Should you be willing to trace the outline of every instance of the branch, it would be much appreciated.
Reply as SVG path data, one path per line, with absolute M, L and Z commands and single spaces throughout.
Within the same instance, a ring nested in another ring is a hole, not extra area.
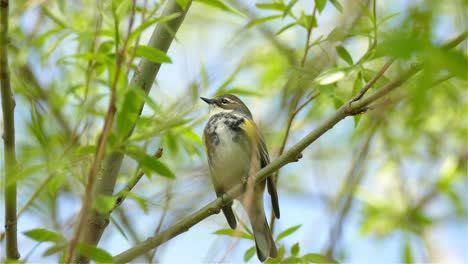
M 5 184 L 5 216 L 6 250 L 6 257 L 9 259 L 19 259 L 20 255 L 18 251 L 17 238 L 17 217 L 16 213 L 17 205 L 17 187 L 14 178 L 17 167 L 15 148 L 15 138 L 14 113 L 15 103 L 10 83 L 10 76 L 8 66 L 8 32 L 9 0 L 0 0 L 0 77 L 2 108 L 4 128 L 3 131 L 4 151 L 5 161 L 4 159 L 5 178 L 4 183 L 10 182 L 9 179 L 13 179 L 10 184 Z
M 155 48 L 167 53 L 170 45 L 174 39 L 175 35 L 183 21 L 188 10 L 191 4 L 191 0 L 184 10 L 179 6 L 175 0 L 172 0 L 167 3 L 161 16 L 168 16 L 176 14 L 180 14 L 179 16 L 163 24 L 159 24 L 153 32 L 150 40 L 148 46 Z M 124 156 L 122 152 L 113 152 L 105 159 L 102 172 L 98 178 L 94 192 L 94 196 L 102 195 L 109 196 L 113 194 L 116 181 Z M 130 82 L 130 89 L 141 89 L 148 94 L 159 71 L 161 64 L 154 63 L 142 58 Z M 81 240 L 86 243 L 96 245 L 101 238 L 102 234 L 109 222 L 109 215 L 93 210 L 88 218 L 88 223 L 85 227 Z M 74 261 L 77 262 L 86 262 L 86 258 L 81 256 L 77 256 Z M 143 108 L 143 101 L 140 106 L 140 115 Z M 135 119 L 133 123 L 134 127 L 138 119 Z M 128 137 L 132 134 L 133 130 L 129 133 Z
M 420 70 L 421 66 L 417 67 L 413 67 L 402 74 L 398 78 L 379 89 L 368 97 L 353 104 L 351 104 L 352 99 L 343 105 L 330 117 L 325 120 L 305 137 L 271 163 L 257 172 L 255 176 L 255 184 L 262 182 L 270 175 L 287 164 L 295 161 L 297 156 L 306 148 L 340 121 L 349 116 L 355 115 L 364 112 L 367 106 L 375 101 L 380 99 L 390 92 L 402 85 L 406 81 Z M 243 192 L 245 184 L 240 183 L 226 193 L 189 216 L 175 224 L 160 234 L 149 238 L 143 242 L 119 254 L 114 257 L 115 263 L 128 262 L 135 258 L 156 247 L 176 236 L 188 230 L 195 225 L 211 215 L 219 213 L 222 207 L 230 203 L 236 197 Z M 449 43 L 455 42 L 450 47 L 454 47 L 466 38 L 466 33 L 463 33 L 465 37 L 458 37 Z

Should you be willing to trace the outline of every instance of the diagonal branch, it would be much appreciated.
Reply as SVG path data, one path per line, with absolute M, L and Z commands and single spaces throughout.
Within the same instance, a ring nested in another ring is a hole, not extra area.
M 11 87 L 10 79 L 10 75 L 8 67 L 8 36 L 9 0 L 0 0 L 0 77 L 3 123 L 4 157 L 5 183 L 9 182 L 9 179 L 14 178 L 17 167 L 15 148 L 15 137 L 14 114 L 15 103 Z M 18 251 L 17 238 L 17 189 L 16 182 L 5 184 L 5 218 L 6 240 L 6 257 L 9 259 L 19 259 L 20 255 Z
M 364 99 L 351 104 L 352 98 L 344 104 L 331 116 L 325 120 L 306 136 L 271 163 L 257 172 L 255 176 L 256 184 L 264 181 L 267 177 L 287 164 L 295 161 L 297 156 L 306 148 L 335 125 L 346 117 L 365 112 L 367 106 L 383 97 L 406 82 L 410 78 L 420 71 L 421 66 L 415 66 L 405 72 L 393 81 L 382 87 L 368 97 Z M 223 195 L 174 225 L 158 235 L 149 238 L 143 242 L 119 254 L 114 257 L 115 262 L 128 262 L 135 258 L 156 247 L 176 236 L 187 231 L 195 225 L 211 215 L 219 213 L 221 208 L 228 204 L 244 190 L 244 184 L 240 183 Z M 466 32 L 461 35 L 462 37 L 458 37 L 447 44 L 443 47 L 450 45 L 450 48 L 454 47 L 466 39 Z

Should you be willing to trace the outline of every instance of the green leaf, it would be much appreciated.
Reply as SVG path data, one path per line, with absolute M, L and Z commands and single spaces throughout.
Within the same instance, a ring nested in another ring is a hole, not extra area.
M 416 36 L 400 32 L 398 32 L 391 35 L 387 36 L 383 39 L 382 43 L 378 44 L 376 48 L 376 57 L 385 56 L 390 56 L 405 59 L 409 59 L 411 56 L 424 50 L 424 46 L 421 42 L 421 40 L 416 38 Z
M 301 227 L 301 224 L 294 226 L 289 228 L 285 230 L 279 234 L 277 236 L 275 240 L 277 242 L 286 237 L 290 235 L 296 231 Z
M 128 13 L 129 15 L 129 11 L 132 5 L 132 0 L 120 0 L 116 1 L 113 1 L 113 8 L 116 3 L 117 5 L 115 8 L 115 13 L 119 21 L 123 19 Z
M 342 70 L 336 69 L 332 69 L 332 70 L 325 72 L 318 76 L 314 81 L 321 85 L 326 85 L 335 83 L 342 79 L 346 76 L 346 72 Z
M 229 6 L 224 3 L 226 2 L 219 0 L 195 0 L 198 2 L 212 7 L 218 9 L 222 11 L 224 11 L 243 17 L 243 14 L 237 10 L 236 10 Z
M 329 41 L 340 41 L 344 39 L 346 37 L 347 33 L 343 28 L 334 28 L 329 34 L 326 39 Z
M 397 12 L 395 13 L 394 13 L 390 15 L 383 18 L 378 22 L 377 27 L 381 27 L 380 26 L 388 21 L 393 18 L 399 15 L 400 13 L 401 12 Z
M 138 147 L 128 146 L 125 151 L 125 153 L 137 161 L 142 170 L 143 170 L 147 173 L 155 172 L 160 175 L 171 179 L 175 178 L 175 174 L 163 163 L 156 158 L 147 154 L 139 149 Z
M 338 11 L 342 13 L 343 12 L 343 8 L 342 5 L 337 1 L 339 0 L 329 0 L 334 6 Z
M 132 31 L 129 37 L 129 43 L 133 43 L 133 41 L 137 39 L 138 35 L 139 37 L 143 31 L 151 26 L 152 26 L 157 23 L 162 23 L 170 21 L 180 16 L 182 14 L 178 13 L 176 13 L 166 16 L 164 16 L 151 19 L 148 19 L 140 25 L 133 30 Z M 186 1 L 184 0 L 179 0 L 182 1 Z
M 93 201 L 93 209 L 94 209 L 101 213 L 105 214 L 111 211 L 114 207 L 116 203 L 115 199 L 111 196 L 103 195 L 98 195 Z
M 256 7 L 260 9 L 269 10 L 285 11 L 283 10 L 287 7 L 281 2 L 276 2 L 272 3 L 256 3 Z
M 336 48 L 335 48 L 340 58 L 344 60 L 346 62 L 351 66 L 354 64 L 351 56 L 347 50 L 343 46 L 339 45 L 340 46 L 336 46 Z
M 245 96 L 262 96 L 262 94 L 260 92 L 244 89 L 236 87 L 232 87 L 234 88 L 228 89 L 227 88 L 226 93 L 233 94 L 235 94 Z
M 336 260 L 328 258 L 327 256 L 319 254 L 314 253 L 310 253 L 303 256 L 301 258 L 309 262 L 316 263 L 338 263 Z
M 253 26 L 259 24 L 274 20 L 283 17 L 280 15 L 271 15 L 273 16 L 269 16 L 261 18 L 254 19 L 249 22 L 245 27 L 248 28 Z
M 92 260 L 103 263 L 113 263 L 114 261 L 113 257 L 107 252 L 106 251 L 95 246 L 83 243 L 79 243 L 77 247 L 78 252 Z
M 283 18 L 287 16 L 290 12 L 293 7 L 298 1 L 299 0 L 291 0 L 284 10 L 283 14 Z
M 315 4 L 315 6 L 317 9 L 320 15 L 321 11 L 322 12 L 326 5 L 327 1 L 328 0 L 314 0 Z
M 361 1 L 360 0 L 359 5 L 361 9 L 364 13 L 369 19 L 371 21 L 374 26 L 375 23 L 375 19 L 372 13 L 369 9 L 367 5 L 366 5 Z
M 249 248 L 244 254 L 244 258 L 243 256 L 244 262 L 248 262 L 254 255 L 256 253 L 256 249 L 254 245 L 253 247 Z
M 221 229 L 216 231 L 212 234 L 223 235 L 225 235 L 233 237 L 238 237 L 251 240 L 254 240 L 254 237 L 244 232 L 239 230 L 225 229 Z
M 468 60 L 466 56 L 462 51 L 454 50 L 430 49 L 429 54 L 429 58 L 432 64 L 443 69 L 448 71 L 452 74 L 463 80 L 468 80 Z
M 344 104 L 344 100 L 340 98 L 335 95 L 333 98 L 333 102 L 334 102 L 335 109 L 337 109 L 343 105 Z
M 142 45 L 138 45 L 136 48 L 135 52 L 135 56 L 137 57 L 141 57 L 152 62 L 157 63 L 170 63 L 172 62 L 170 58 L 162 51 L 158 49 L 151 47 Z
M 176 1 L 183 10 L 187 10 L 186 9 L 191 0 L 176 0 Z
M 312 28 L 318 27 L 317 26 L 317 21 L 315 15 L 307 15 L 303 12 L 302 12 L 300 17 L 298 21 L 298 24 L 302 26 L 307 29 Z
M 291 255 L 295 257 L 299 254 L 300 248 L 300 247 L 299 243 L 296 242 L 291 248 Z
M 49 230 L 41 228 L 37 228 L 39 229 L 34 229 L 24 232 L 23 233 L 23 234 L 32 239 L 39 242 L 62 242 L 67 240 L 60 234 L 56 232 Z
M 147 199 L 144 198 L 137 194 L 133 192 L 130 192 L 126 193 L 126 196 L 131 199 L 135 201 L 143 211 L 146 215 L 149 211 L 147 203 Z
M 128 89 L 125 93 L 123 101 L 118 108 L 118 113 L 116 123 L 116 129 L 119 140 L 122 140 L 128 136 L 131 132 L 134 126 L 135 122 L 138 118 L 143 100 L 138 94 L 137 89 Z
M 275 35 L 279 35 L 288 29 L 298 24 L 297 22 L 293 22 L 284 26 L 275 33 Z
M 66 248 L 67 244 L 65 243 L 61 243 L 59 244 L 55 244 L 49 247 L 44 251 L 43 256 L 50 256 L 60 252 Z
M 414 263 L 414 260 L 411 248 L 411 244 L 409 239 L 406 239 L 405 241 L 404 250 L 403 259 L 403 263 L 405 263 L 409 264 Z

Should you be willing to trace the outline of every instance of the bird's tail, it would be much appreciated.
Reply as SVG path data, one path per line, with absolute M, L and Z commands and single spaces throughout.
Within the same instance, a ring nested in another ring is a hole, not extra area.
M 265 214 L 263 202 L 263 195 L 260 197 L 256 197 L 247 209 L 254 235 L 256 246 L 257 255 L 260 261 L 265 261 L 267 257 L 273 258 L 277 257 L 277 249 L 269 227 Z

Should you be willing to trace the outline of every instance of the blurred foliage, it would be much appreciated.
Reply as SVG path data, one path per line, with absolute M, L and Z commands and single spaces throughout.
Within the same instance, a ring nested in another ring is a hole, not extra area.
M 380 122 L 362 172 L 365 176 L 351 195 L 354 214 L 358 214 L 360 235 L 380 240 L 401 233 L 401 259 L 393 262 L 431 262 L 441 260 L 438 256 L 415 251 L 437 247 L 437 243 L 428 246 L 428 235 L 442 223 L 463 221 L 467 216 L 467 78 L 468 66 L 466 41 L 454 49 L 443 49 L 441 45 L 466 30 L 466 1 L 403 1 L 396 7 L 393 1 L 316 0 L 312 1 L 284 0 L 246 1 L 199 0 L 194 2 L 169 54 L 144 45 L 153 27 L 178 16 L 160 16 L 166 1 L 137 1 L 134 15 L 131 0 L 28 1 L 20 0 L 11 5 L 10 30 L 11 79 L 16 101 L 17 156 L 21 169 L 14 179 L 18 183 L 19 219 L 34 217 L 40 225 L 20 235 L 21 252 L 35 252 L 36 245 L 23 242 L 53 243 L 42 252 L 31 255 L 49 260 L 61 260 L 77 210 L 105 117 L 119 53 L 127 38 L 128 46 L 117 85 L 117 118 L 106 150 L 124 152 L 127 157 L 119 175 L 116 191 L 122 190 L 131 176 L 143 172 L 147 178 L 130 193 L 122 208 L 134 216 L 132 221 L 125 221 L 122 215 L 112 215 L 109 233 L 119 233 L 132 244 L 157 231 L 156 223 L 143 235 L 137 233 L 139 218 L 151 213 L 162 215 L 160 223 L 182 218 L 214 196 L 206 176 L 206 163 L 200 135 L 206 116 L 206 109 L 200 107 L 199 96 L 232 93 L 244 98 L 265 134 L 272 159 L 278 155 L 284 142 L 286 149 L 361 90 L 377 73 L 388 60 L 394 58 L 395 62 L 370 90 L 369 94 L 391 81 L 402 72 L 417 64 L 423 65 L 423 70 L 386 98 L 375 103 L 367 114 L 354 117 L 354 125 L 336 126 L 332 139 L 325 137 L 306 150 L 296 170 L 280 172 L 280 193 L 294 193 L 308 200 L 311 193 L 325 198 L 319 201 L 327 206 L 331 224 L 345 196 L 338 191 L 348 184 L 345 173 L 350 164 L 335 166 L 332 161 L 353 160 L 354 151 L 375 120 Z M 322 252 L 323 248 L 300 241 L 281 240 L 300 229 L 296 226 L 283 230 L 275 230 L 280 257 L 269 263 L 307 263 L 346 262 L 353 253 L 340 239 L 334 241 L 336 252 Z M 141 58 L 160 63 L 171 70 L 161 71 L 149 96 L 127 85 Z M 81 244 L 77 250 L 98 262 L 112 262 L 111 249 Z M 213 234 L 253 238 L 245 224 L 243 230 L 220 229 Z M 108 212 L 116 204 L 112 197 L 100 197 L 92 205 Z M 201 44 L 203 52 L 187 59 L 184 50 Z M 242 257 L 244 261 L 254 260 L 255 248 L 251 246 Z M 152 155 L 161 145 L 165 154 L 158 160 Z M 322 164 L 313 174 L 307 170 L 309 164 Z M 185 64 L 185 76 L 173 68 Z M 28 258 L 31 254 L 22 253 L 24 262 L 37 260 Z M 135 20 L 130 32 L 127 27 L 132 16 Z M 328 235 L 327 226 L 315 229 Z M 189 1 L 177 0 L 185 9 Z M 130 122 L 142 112 L 135 126 Z M 291 118 L 289 137 L 284 137 Z M 143 110 L 138 108 L 139 102 L 146 102 Z M 150 254 L 145 261 L 152 262 L 154 257 Z M 316 187 L 309 187 L 311 176 Z M 2 185 L 12 184 L 1 178 Z M 166 212 L 170 212 L 169 220 L 165 219 Z

